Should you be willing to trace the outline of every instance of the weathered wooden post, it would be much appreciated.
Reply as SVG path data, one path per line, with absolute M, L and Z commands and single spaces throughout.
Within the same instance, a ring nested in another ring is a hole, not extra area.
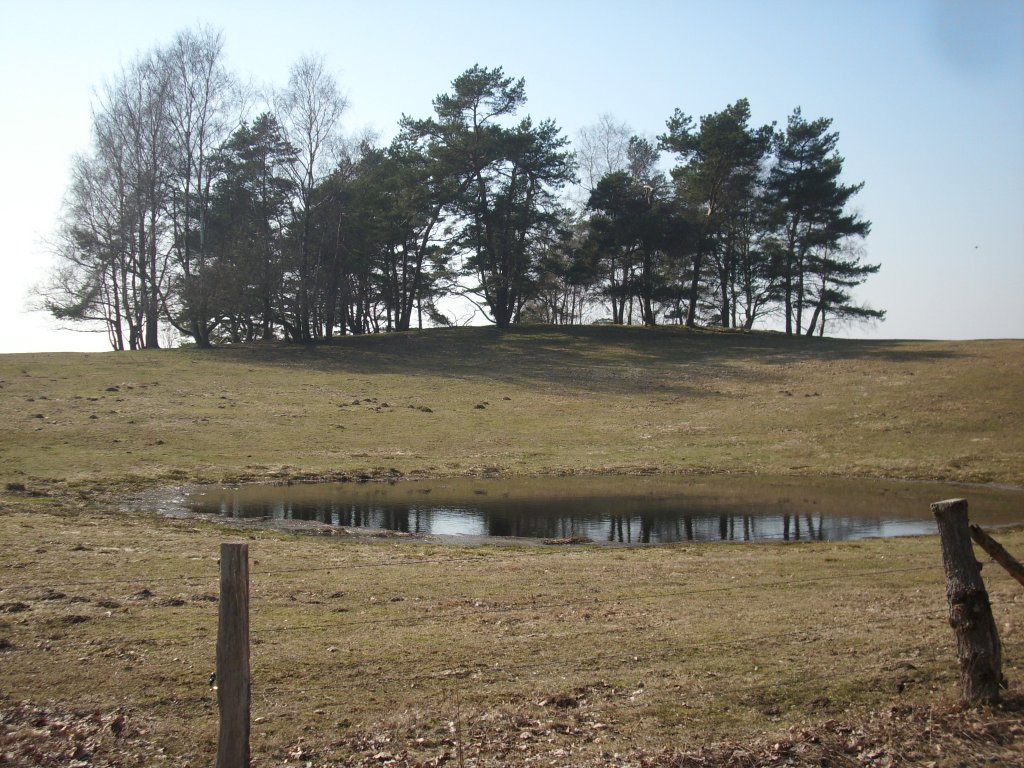
M 250 768 L 250 698 L 248 544 L 220 544 L 220 592 L 218 637 L 216 655 L 216 669 L 220 723 L 216 768 Z
M 940 536 L 943 562 L 947 580 L 947 598 L 949 606 L 949 622 L 955 633 L 960 672 L 960 685 L 963 699 L 971 705 L 998 702 L 1000 686 L 1003 680 L 1001 669 L 1001 646 L 990 603 L 981 575 L 981 567 L 974 555 L 968 523 L 968 505 L 966 499 L 952 499 L 933 503 L 931 509 L 937 521 Z
M 977 525 L 971 523 L 969 527 L 973 540 L 1014 578 L 1022 585 L 1024 585 L 1024 566 L 1007 552 L 1004 547 Z

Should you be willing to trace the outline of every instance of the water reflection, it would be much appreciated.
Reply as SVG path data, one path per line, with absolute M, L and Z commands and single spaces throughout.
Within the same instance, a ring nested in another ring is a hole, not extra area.
M 581 538 L 622 544 L 649 544 L 690 541 L 823 541 L 933 533 L 935 526 L 928 509 L 929 502 L 965 493 L 963 488 L 919 484 L 827 482 L 784 479 L 570 478 L 537 478 L 517 481 L 470 480 L 356 485 L 352 484 L 206 489 L 189 495 L 188 511 L 229 517 L 311 521 L 338 527 L 382 529 L 414 534 L 459 535 L 553 539 Z M 1023 521 L 1021 492 L 971 489 L 975 498 L 983 497 L 983 506 L 972 502 L 972 519 L 991 525 Z

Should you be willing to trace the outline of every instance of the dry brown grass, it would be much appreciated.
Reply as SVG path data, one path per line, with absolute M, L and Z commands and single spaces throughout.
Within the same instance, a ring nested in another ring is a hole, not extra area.
M 940 559 L 934 538 L 790 545 L 676 545 L 653 548 L 445 546 L 430 542 L 320 537 L 119 512 L 124 493 L 152 485 L 199 480 L 387 472 L 421 475 L 698 471 L 940 479 L 1024 484 L 1024 342 L 856 342 L 690 333 L 675 330 L 529 328 L 503 334 L 485 328 L 344 341 L 329 348 L 268 347 L 123 355 L 0 355 L 0 481 L 11 485 L 0 499 L 0 765 L 210 765 L 216 738 L 216 705 L 206 680 L 214 665 L 218 544 L 248 541 L 252 570 L 253 752 L 256 765 L 832 765 L 1020 765 L 1023 747 L 1021 588 L 993 565 L 984 569 L 1005 646 L 1008 704 L 999 710 L 961 712 L 956 705 L 952 633 L 946 624 Z M 1012 553 L 1024 552 L 1024 529 L 998 536 Z
M 669 471 L 896 477 L 1024 484 L 1024 342 L 871 342 L 689 332 L 678 329 L 536 327 L 506 332 L 470 328 L 343 340 L 329 347 L 259 346 L 248 348 L 119 354 L 0 355 L 0 418 L 6 429 L 0 448 L 0 481 L 121 484 L 126 479 L 163 482 L 396 470 L 429 474 Z
M 1019 708 L 1024 657 L 1020 628 L 1024 592 L 994 565 L 984 570 L 1005 647 L 1004 669 L 1011 682 L 1008 708 L 965 714 L 956 709 L 954 641 L 945 619 L 944 581 L 936 542 L 932 537 L 792 545 L 675 545 L 652 548 L 449 546 L 413 541 L 371 541 L 243 529 L 76 509 L 65 501 L 27 499 L 5 503 L 0 521 L 3 549 L 0 633 L 6 749 L 13 757 L 29 743 L 60 745 L 61 733 L 23 727 L 33 709 L 41 723 L 95 719 L 86 741 L 94 764 L 126 764 L 162 749 L 175 765 L 210 763 L 216 740 L 216 701 L 206 679 L 214 667 L 218 543 L 244 540 L 250 547 L 252 593 L 253 752 L 256 766 L 311 761 L 316 765 L 455 765 L 459 749 L 466 765 L 718 765 L 725 747 L 759 756 L 732 765 L 759 765 L 801 756 L 807 766 L 841 742 L 850 746 L 829 765 L 961 765 L 970 754 L 1011 763 L 1024 757 Z M 899 739 L 914 737 L 900 760 L 870 762 L 868 754 L 893 754 Z M 1012 552 L 1024 550 L 1024 529 L 999 536 Z M 123 738 L 104 730 L 120 715 L 131 728 Z

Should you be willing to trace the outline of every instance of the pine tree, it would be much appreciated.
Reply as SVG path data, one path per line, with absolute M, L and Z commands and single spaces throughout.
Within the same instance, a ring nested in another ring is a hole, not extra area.
M 804 310 L 813 300 L 810 294 L 812 286 L 819 286 L 818 299 L 828 295 L 827 289 L 819 289 L 838 274 L 834 259 L 846 240 L 866 237 L 871 223 L 845 211 L 852 197 L 863 188 L 863 184 L 845 185 L 840 182 L 844 160 L 836 151 L 839 134 L 830 131 L 832 119 L 822 118 L 807 122 L 798 107 L 789 118 L 786 130 L 775 135 L 776 163 L 769 176 L 767 193 L 778 240 L 778 270 L 782 285 L 786 334 L 800 333 L 803 328 Z M 820 308 L 807 328 L 812 329 L 820 314 Z M 837 294 L 826 305 L 836 307 Z M 871 272 L 861 274 L 862 280 Z

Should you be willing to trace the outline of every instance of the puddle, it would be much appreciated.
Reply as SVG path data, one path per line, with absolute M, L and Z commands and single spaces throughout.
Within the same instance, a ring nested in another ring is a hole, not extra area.
M 587 538 L 597 542 L 628 543 L 661 543 L 685 541 L 764 541 L 847 540 L 935 533 L 936 528 L 929 509 L 930 502 L 956 497 L 968 498 L 972 522 L 994 527 L 1024 522 L 1024 491 L 985 487 L 910 482 L 716 476 L 712 477 L 547 477 L 485 480 L 461 479 L 358 483 L 300 484 L 285 486 L 204 487 L 188 491 L 164 511 L 188 514 L 281 521 L 308 521 L 337 527 L 375 529 L 422 535 L 508 537 L 539 539 Z

